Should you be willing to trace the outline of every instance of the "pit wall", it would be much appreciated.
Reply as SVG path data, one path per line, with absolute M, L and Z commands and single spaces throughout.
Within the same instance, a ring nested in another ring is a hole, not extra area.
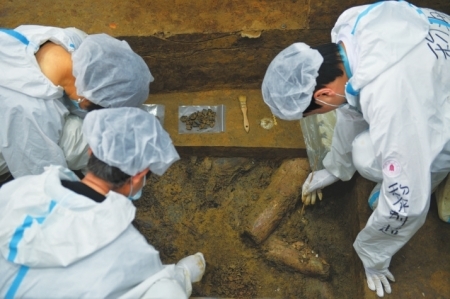
M 63 27 L 76 27 L 90 34 L 103 32 L 128 41 L 133 49 L 142 56 L 148 64 L 155 78 L 151 86 L 151 93 L 246 88 L 251 89 L 259 88 L 267 66 L 278 52 L 293 42 L 302 41 L 311 45 L 328 42 L 330 38 L 330 30 L 341 12 L 352 6 L 372 3 L 375 1 L 349 0 L 246 0 L 203 1 L 181 0 L 87 1 L 89 0 L 70 1 L 37 0 L 33 1 L 10 1 L 2 0 L 0 7 L 0 27 L 13 28 L 22 24 L 33 24 Z M 450 2 L 446 0 L 437 0 L 427 1 L 411 1 L 416 6 L 433 8 L 450 14 Z

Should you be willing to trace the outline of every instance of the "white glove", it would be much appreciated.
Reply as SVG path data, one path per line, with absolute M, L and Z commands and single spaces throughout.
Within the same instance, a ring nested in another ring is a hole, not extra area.
M 185 269 L 190 278 L 191 283 L 198 282 L 201 280 L 203 275 L 205 271 L 206 263 L 204 257 L 202 253 L 198 252 L 198 253 L 186 257 L 180 260 L 176 265 L 181 267 Z
M 391 287 L 389 282 L 388 279 L 392 281 L 393 282 L 395 282 L 395 279 L 391 272 L 387 269 L 382 271 L 366 268 L 365 268 L 367 283 L 370 290 L 375 291 L 376 291 L 377 296 L 382 297 L 384 296 L 384 291 L 389 294 L 391 293 Z
M 323 170 L 316 171 L 309 174 L 305 182 L 302 187 L 302 201 L 304 205 L 315 204 L 316 198 L 316 193 L 321 201 L 322 197 L 321 189 L 330 185 L 339 180 L 338 178 L 325 169 L 321 169 Z

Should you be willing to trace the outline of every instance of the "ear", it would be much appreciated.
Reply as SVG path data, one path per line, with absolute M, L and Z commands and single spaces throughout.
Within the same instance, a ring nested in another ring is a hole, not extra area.
M 335 93 L 334 92 L 332 89 L 324 87 L 318 90 L 313 94 L 314 98 L 319 98 L 321 96 L 331 96 Z
M 92 150 L 89 146 L 88 148 L 88 152 L 87 150 L 88 154 L 89 158 L 92 154 Z

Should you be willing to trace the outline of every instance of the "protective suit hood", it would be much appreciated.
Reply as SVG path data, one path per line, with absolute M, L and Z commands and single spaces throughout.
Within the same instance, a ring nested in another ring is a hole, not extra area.
M 43 74 L 36 61 L 35 54 L 43 43 L 50 41 L 63 47 L 69 52 L 72 52 L 78 48 L 87 34 L 75 28 L 62 28 L 33 25 L 23 25 L 12 30 L 0 31 L 0 35 L 2 40 L 2 47 L 5 52 L 1 49 L 0 53 L 10 58 L 0 60 L 0 69 L 4 70 L 8 70 L 8 76 L 1 80 L 1 87 L 27 95 L 34 98 L 47 99 L 53 100 L 61 98 L 64 92 L 63 88 L 55 85 Z M 15 48 L 13 53 L 10 49 Z
M 110 191 L 103 202 L 99 203 L 65 188 L 61 184 L 61 179 L 74 181 L 79 179 L 70 170 L 57 166 L 49 166 L 42 175 L 23 177 L 3 186 L 0 190 L 0 252 L 7 261 L 26 266 L 43 268 L 48 267 L 68 266 L 108 245 L 127 229 L 134 218 L 135 208 L 126 197 L 117 193 Z M 27 185 L 23 184 L 22 180 L 27 180 Z
M 87 37 L 87 34 L 80 30 L 73 27 L 66 28 L 50 27 L 46 26 L 30 25 L 21 25 L 14 30 L 26 36 L 30 43 L 30 47 L 37 51 L 42 44 L 48 41 L 50 41 L 63 47 L 69 52 L 73 52 L 82 42 L 85 37 Z
M 337 43 L 343 41 L 347 49 L 347 55 L 351 51 L 350 64 L 353 74 L 346 86 L 347 101 L 354 107 L 358 107 L 358 99 L 359 93 L 365 86 L 405 57 L 408 53 L 424 40 L 428 34 L 430 26 L 430 22 L 420 9 L 407 2 L 388 1 L 380 2 L 369 5 L 355 7 L 347 10 L 340 16 L 331 32 L 332 42 Z M 403 13 L 398 13 L 400 5 Z

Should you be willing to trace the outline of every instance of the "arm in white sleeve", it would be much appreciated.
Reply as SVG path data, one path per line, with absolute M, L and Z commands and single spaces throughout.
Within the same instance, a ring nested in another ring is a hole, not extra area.
M 156 281 L 145 293 L 141 298 L 150 299 L 157 299 L 186 298 L 186 299 L 190 297 L 192 290 L 192 286 L 189 277 L 184 269 L 175 265 L 167 265 L 163 271 L 160 272 L 166 273 L 166 277 L 161 278 Z
M 39 174 L 43 172 L 45 166 L 52 164 L 67 167 L 64 154 L 58 144 L 60 136 L 64 123 L 64 117 L 68 112 L 62 104 L 56 100 L 40 100 L 16 93 L 14 98 L 0 96 L 0 108 L 2 115 L 0 119 L 0 149 L 11 173 L 16 178 L 32 174 Z
M 159 276 L 142 297 L 150 299 L 153 298 L 187 298 L 191 295 L 193 282 L 197 282 L 201 280 L 205 271 L 206 263 L 202 253 L 199 252 L 193 255 L 187 256 L 182 259 L 175 265 L 168 265 L 163 268 L 165 269 L 156 275 Z
M 392 257 L 416 232 L 424 223 L 429 206 L 430 190 L 430 166 L 432 162 L 432 146 L 429 122 L 431 109 L 423 109 L 427 105 L 425 93 L 416 89 L 423 88 L 421 84 L 409 84 L 410 87 L 417 86 L 417 88 L 402 88 L 398 81 L 391 78 L 402 76 L 394 72 L 392 77 L 385 73 L 374 83 L 370 84 L 361 94 L 363 112 L 370 124 L 370 137 L 374 147 L 375 155 L 381 165 L 383 178 L 377 207 L 372 214 L 365 227 L 358 235 L 354 243 L 354 248 L 362 261 L 365 268 L 384 271 L 388 268 Z M 401 74 L 409 74 L 408 70 L 401 69 Z
M 167 299 L 178 298 L 180 299 L 189 298 L 184 289 L 175 281 L 171 279 L 167 278 L 162 278 L 152 285 L 150 289 L 140 298 L 145 299 Z
M 332 174 L 343 181 L 347 181 L 351 179 L 356 170 L 352 161 L 352 142 L 357 135 L 369 127 L 368 125 L 362 116 L 362 114 L 347 105 L 336 110 L 336 124 L 334 130 L 330 152 L 325 157 L 323 161 L 324 167 Z
M 172 264 L 170 265 L 165 265 L 163 269 L 155 274 L 149 277 L 138 285 L 126 293 L 120 296 L 119 299 L 133 299 L 137 298 L 148 299 L 168 299 L 177 298 L 182 299 L 190 297 L 192 290 L 192 284 L 189 277 L 184 268 Z

